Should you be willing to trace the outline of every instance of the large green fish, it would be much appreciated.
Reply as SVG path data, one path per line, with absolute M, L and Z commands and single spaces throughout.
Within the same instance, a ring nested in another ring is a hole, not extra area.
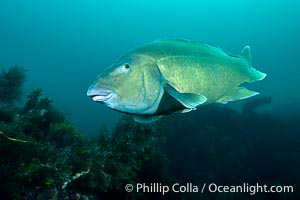
M 183 113 L 195 110 L 197 106 L 204 105 L 215 102 L 224 103 L 247 98 L 259 94 L 238 85 L 247 82 L 252 82 L 261 80 L 265 78 L 266 74 L 254 69 L 251 65 L 250 47 L 246 46 L 239 55 L 233 55 L 217 47 L 202 43 L 194 42 L 186 40 L 156 40 L 133 49 L 121 57 L 111 66 L 98 76 L 96 80 L 89 88 L 87 92 L 88 96 L 92 97 L 94 101 L 100 102 L 117 111 L 126 113 L 133 114 L 135 121 L 143 123 L 150 123 L 165 115 L 172 113 Z

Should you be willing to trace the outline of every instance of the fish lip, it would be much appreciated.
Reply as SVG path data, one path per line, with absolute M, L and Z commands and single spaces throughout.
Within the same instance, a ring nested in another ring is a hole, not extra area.
M 113 95 L 111 92 L 110 94 L 104 95 L 98 95 L 92 96 L 93 101 L 98 102 L 102 102 L 106 101 L 112 97 Z
M 115 93 L 113 90 L 102 87 L 94 87 L 93 85 L 91 86 L 90 86 L 87 92 L 87 96 L 91 97 L 94 100 L 92 101 L 99 102 L 103 102 L 108 100 L 113 97 L 113 96 Z

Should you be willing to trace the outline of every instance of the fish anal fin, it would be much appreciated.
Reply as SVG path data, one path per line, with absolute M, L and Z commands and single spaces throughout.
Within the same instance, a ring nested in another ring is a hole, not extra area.
M 177 113 L 186 113 L 191 111 L 196 110 L 196 108 L 192 109 L 191 108 L 187 108 L 176 112 Z
M 252 91 L 247 89 L 243 87 L 239 87 L 237 90 L 237 92 L 234 98 L 236 100 L 245 99 L 259 94 L 258 92 Z
M 260 93 L 253 91 L 247 89 L 243 87 L 238 87 L 235 91 L 228 95 L 222 98 L 217 101 L 219 103 L 226 104 L 227 102 L 239 100 L 245 99 L 256 95 Z
M 164 86 L 165 91 L 179 102 L 185 107 L 189 109 L 194 109 L 199 105 L 205 103 L 207 99 L 204 95 L 191 93 L 181 93 L 169 84 L 166 83 Z

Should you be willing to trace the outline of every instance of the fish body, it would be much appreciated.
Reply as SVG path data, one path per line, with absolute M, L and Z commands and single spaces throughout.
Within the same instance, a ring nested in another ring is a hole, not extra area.
M 111 66 L 102 73 L 88 89 L 87 95 L 93 98 L 94 101 L 100 102 L 115 110 L 135 115 L 135 121 L 143 123 L 147 123 L 155 121 L 164 115 L 177 112 L 183 113 L 195 110 L 197 106 L 204 105 L 211 103 L 225 103 L 250 97 L 258 94 L 258 93 L 239 86 L 245 82 L 252 82 L 261 80 L 265 78 L 266 74 L 254 69 L 251 65 L 250 47 L 246 45 L 239 55 L 233 55 L 217 47 L 203 43 L 196 42 L 185 40 L 157 40 L 137 47 L 122 56 Z

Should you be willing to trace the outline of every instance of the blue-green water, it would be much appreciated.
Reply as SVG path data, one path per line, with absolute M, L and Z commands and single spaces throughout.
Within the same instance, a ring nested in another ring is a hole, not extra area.
M 272 102 L 264 107 L 261 115 L 256 112 L 255 102 L 248 108 L 242 105 L 249 100 L 236 103 L 229 103 L 227 108 L 241 108 L 241 113 L 231 110 L 209 107 L 190 113 L 168 118 L 167 123 L 165 143 L 162 142 L 161 148 L 168 160 L 168 173 L 180 179 L 183 183 L 190 182 L 198 183 L 219 181 L 225 184 L 240 184 L 242 180 L 253 183 L 285 185 L 299 185 L 299 159 L 300 150 L 299 129 L 300 97 L 299 93 L 300 59 L 299 53 L 300 39 L 300 2 L 295 0 L 277 0 L 273 1 L 263 0 L 250 0 L 238 1 L 230 0 L 194 1 L 168 0 L 163 1 L 114 0 L 110 1 L 90 0 L 1 0 L 0 5 L 0 67 L 9 67 L 16 64 L 27 68 L 27 79 L 25 83 L 25 95 L 36 87 L 43 89 L 43 94 L 54 100 L 54 105 L 67 115 L 73 124 L 89 136 L 97 136 L 102 123 L 111 131 L 121 115 L 118 113 L 92 101 L 86 94 L 88 87 L 102 71 L 128 50 L 136 46 L 156 39 L 175 38 L 187 39 L 216 45 L 234 54 L 239 54 L 243 47 L 247 45 L 251 46 L 252 66 L 269 75 L 262 81 L 247 85 L 247 88 L 262 93 L 255 98 L 272 97 Z M 154 172 L 144 179 L 148 180 L 163 172 Z M 269 99 L 259 100 L 257 104 L 269 103 Z M 287 199 L 291 196 L 281 195 L 279 199 Z M 213 110 L 220 115 L 208 114 Z M 160 181 L 154 178 L 152 182 Z M 273 199 L 272 195 L 267 199 Z
M 300 59 L 299 55 L 300 35 L 299 23 L 300 19 L 299 9 L 300 3 L 294 0 L 284 1 L 221 1 L 132 1 L 56 1 L 12 0 L 0 2 L 0 66 L 10 66 L 16 64 L 24 66 L 28 69 L 28 78 L 26 84 L 27 91 L 39 86 L 49 96 L 53 98 L 57 106 L 69 115 L 70 119 L 80 128 L 91 135 L 97 134 L 99 122 L 111 126 L 120 115 L 92 102 L 86 95 L 86 91 L 89 85 L 102 70 L 111 64 L 121 55 L 137 45 L 159 38 L 182 38 L 209 43 L 223 48 L 237 55 L 246 44 L 252 47 L 253 66 L 268 73 L 267 79 L 252 86 L 266 96 L 273 96 L 275 105 L 286 105 L 299 102 L 299 95 L 297 94 Z

